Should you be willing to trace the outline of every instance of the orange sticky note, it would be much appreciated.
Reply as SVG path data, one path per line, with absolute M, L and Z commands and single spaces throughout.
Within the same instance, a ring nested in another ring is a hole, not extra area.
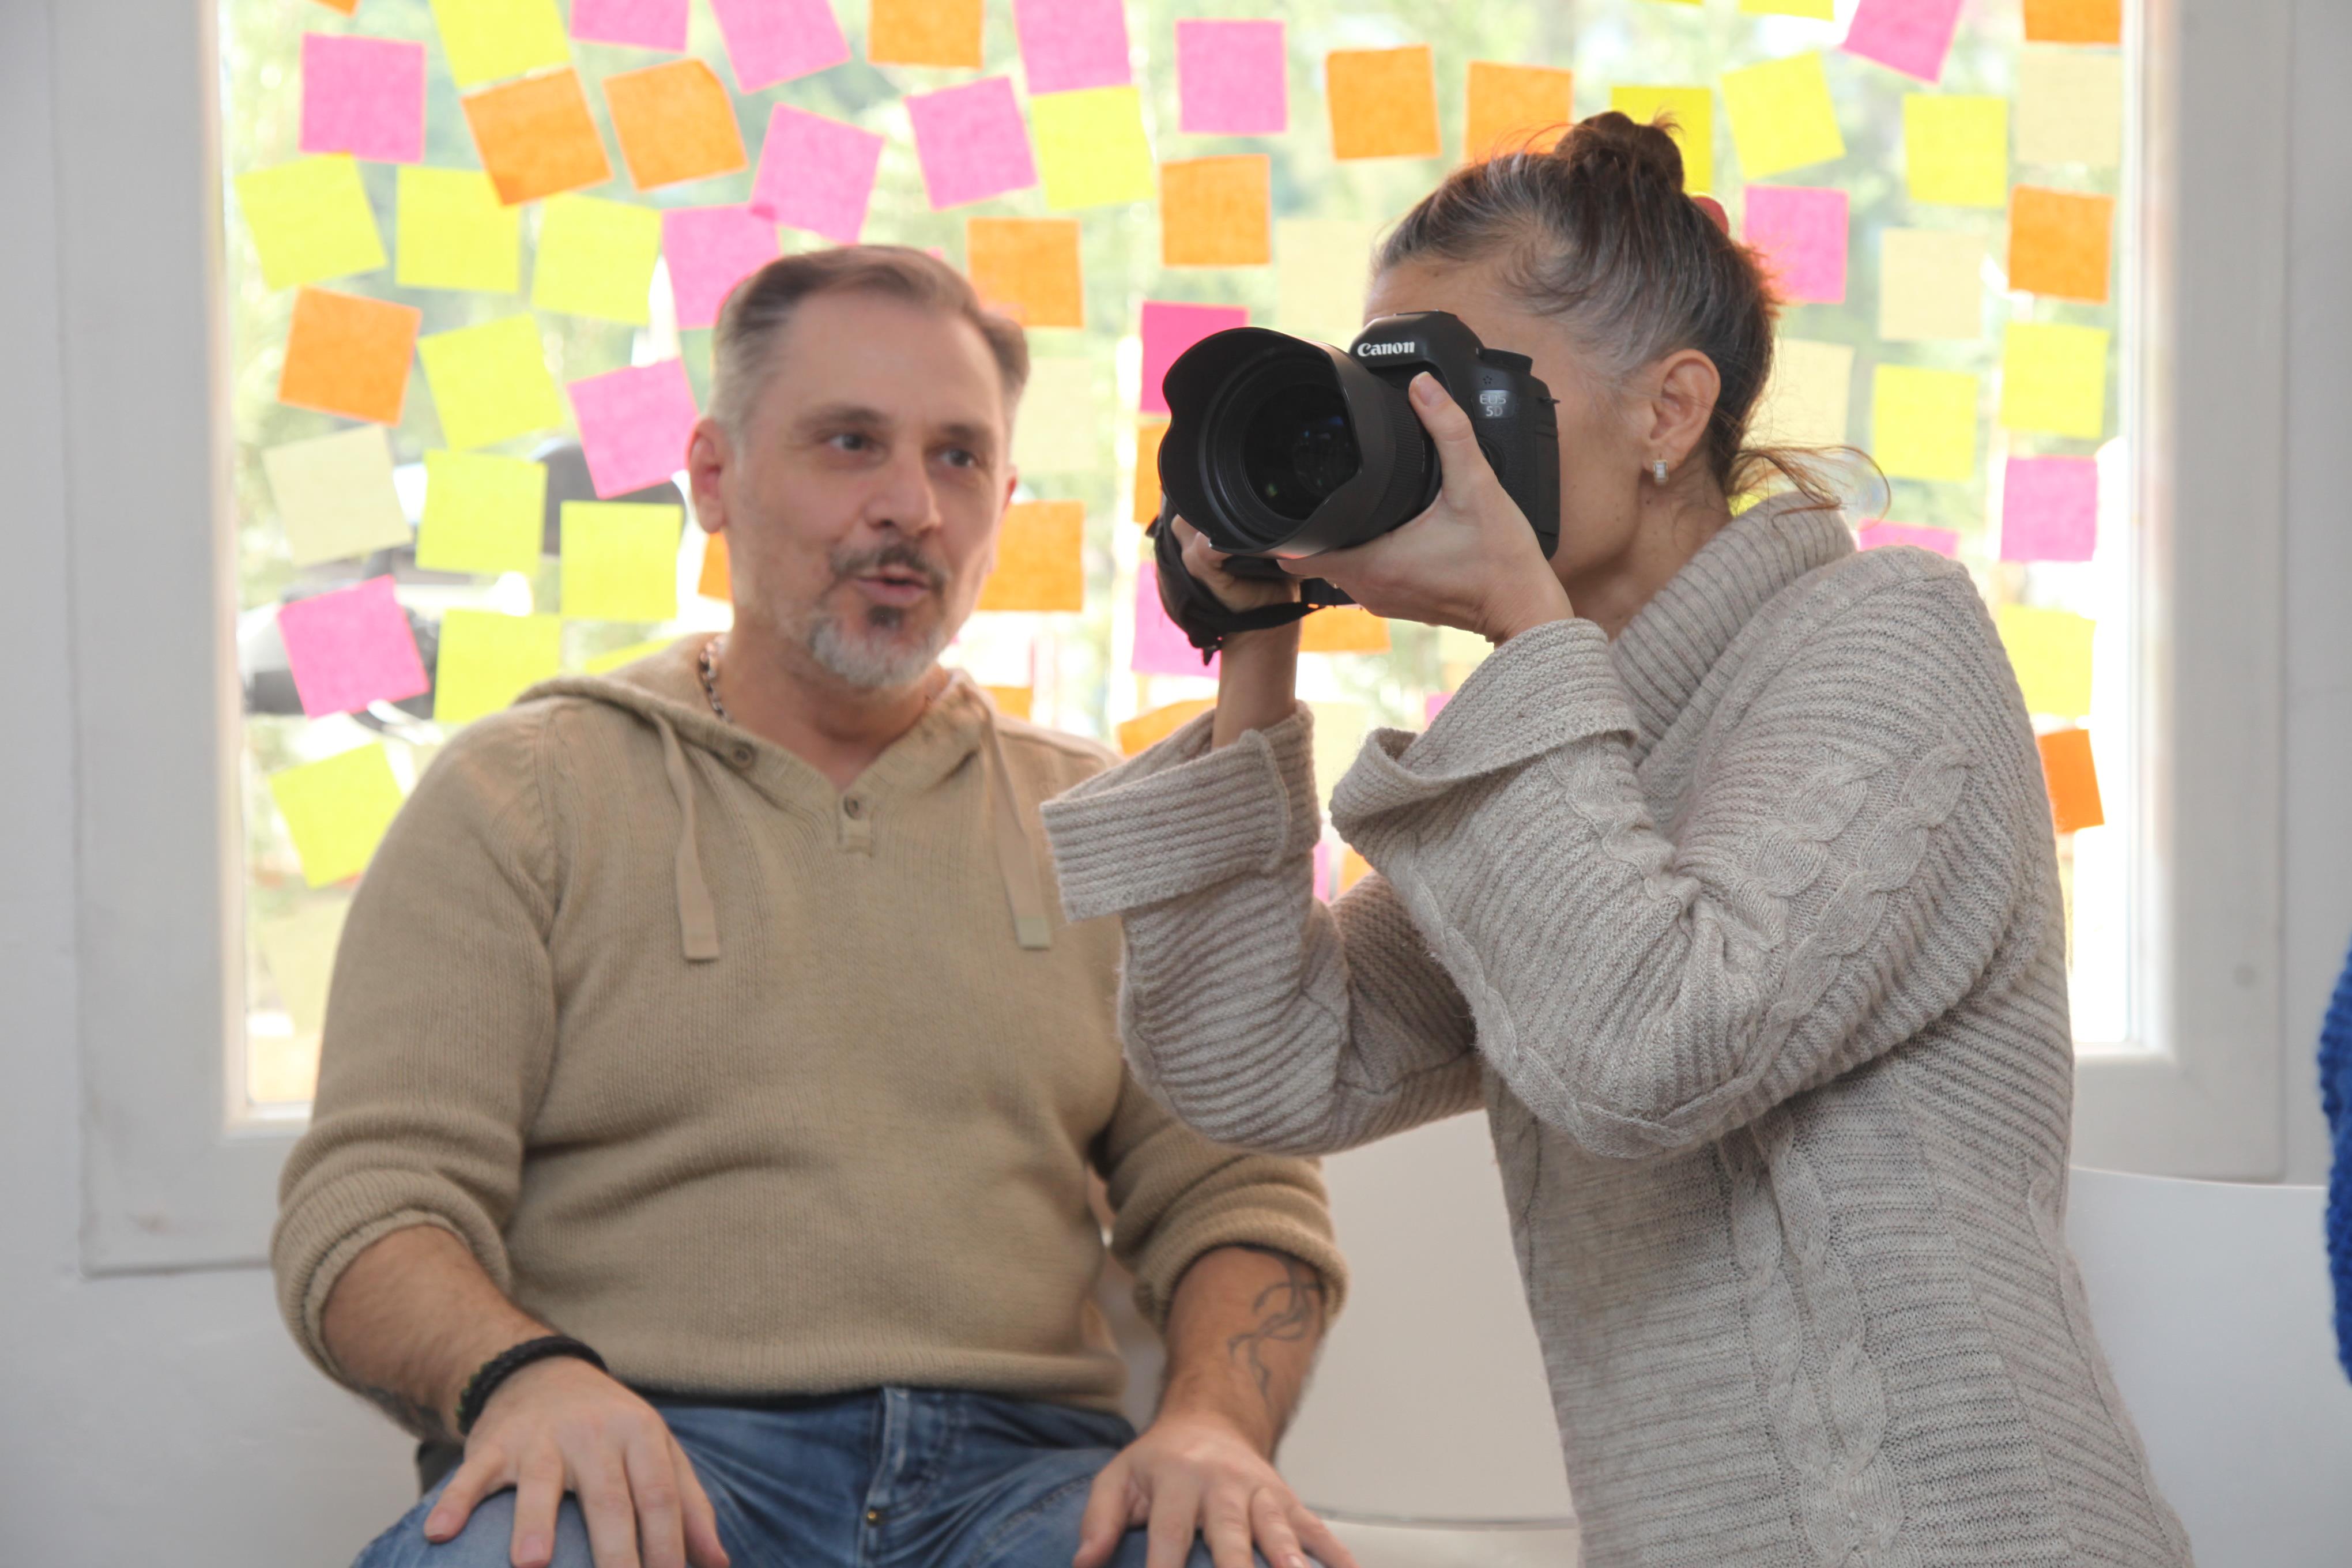
M 712 69 L 700 59 L 688 58 L 605 77 L 603 86 L 614 129 L 635 188 L 644 190 L 741 170 L 749 162 L 729 95 Z
M 1468 63 L 1465 160 L 1479 161 L 1503 153 L 1520 151 L 1547 152 L 1558 143 L 1571 121 L 1573 73 L 1566 68 L 1475 61 Z
M 353 15 L 356 11 L 359 0 L 316 0 L 319 4 L 347 16 Z
M 1159 448 L 1169 422 L 1164 419 L 1139 420 L 1137 426 L 1137 445 L 1133 500 L 1133 521 L 1146 526 L 1156 520 L 1162 500 L 1157 461 Z
M 1026 721 L 1033 716 L 1034 688 L 985 685 L 982 689 L 1001 715 Z
M 726 536 L 722 533 L 707 536 L 698 574 L 696 592 L 698 595 L 720 601 L 731 601 L 731 573 Z
M 512 205 L 564 191 L 602 184 L 612 173 L 576 71 L 568 68 L 499 86 L 464 97 L 461 100 L 480 159 L 504 205 Z
M 2105 825 L 2104 812 L 2088 732 L 2081 728 L 2070 727 L 2040 734 L 2038 741 L 2055 830 L 2062 835 Z
M 1300 652 L 1318 653 L 1388 652 L 1391 643 L 1387 621 L 1357 605 L 1327 608 L 1307 616 L 1301 624 Z
M 1083 609 L 1083 558 L 1084 503 L 1076 500 L 1018 501 L 1008 507 L 999 530 L 996 567 L 984 584 L 976 608 L 982 611 L 1075 612 Z
M 2116 45 L 2121 42 L 2122 0 L 2024 0 L 2024 36 L 2028 42 Z
M 1169 162 L 1160 166 L 1160 209 L 1163 266 L 1250 266 L 1270 264 L 1270 157 L 1265 153 L 1250 153 Z
M 868 33 L 868 58 L 872 63 L 976 69 L 982 68 L 982 0 L 871 0 Z
M 413 350 L 421 322 L 421 311 L 413 307 L 306 287 L 299 292 L 293 310 L 278 395 L 279 402 L 391 426 L 400 421 Z
M 1352 847 L 1343 845 L 1338 874 L 1338 890 L 1344 893 L 1370 873 L 1372 868 L 1367 859 Z
M 1197 699 L 1177 702 L 1147 711 L 1117 726 L 1118 743 L 1123 755 L 1133 756 L 1169 736 L 1182 725 L 1216 706 L 1213 699 Z
M 1072 218 L 972 217 L 967 221 L 967 272 L 986 304 L 1028 327 L 1081 327 L 1085 325 L 1078 220 Z
M 1327 60 L 1327 90 L 1335 158 L 1434 157 L 1441 152 L 1432 56 L 1427 45 L 1395 48 L 1330 51 Z
M 2012 289 L 2098 303 L 2108 300 L 2114 197 L 2021 185 L 2011 193 L 2009 283 Z

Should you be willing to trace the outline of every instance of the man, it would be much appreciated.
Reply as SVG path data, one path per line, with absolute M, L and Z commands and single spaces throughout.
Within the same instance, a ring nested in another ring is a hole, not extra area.
M 1098 747 L 996 716 L 978 689 L 934 662 L 975 601 L 1014 479 L 1007 451 L 1026 349 L 953 270 L 917 251 L 866 246 L 782 258 L 738 287 L 714 337 L 714 398 L 688 456 L 698 520 L 730 542 L 735 629 L 687 641 L 609 678 L 552 680 L 452 739 L 394 824 L 354 900 L 336 968 L 313 1124 L 287 1165 L 273 1257 L 288 1321 L 320 1365 L 463 1460 L 362 1558 L 363 1564 L 904 1564 L 910 1568 L 1238 1568 L 1349 1560 L 1269 1462 L 1343 1279 L 1314 1169 L 1210 1145 L 1145 1098 L 1120 1063 L 1113 1015 L 1118 931 L 1059 922 L 1036 805 L 1108 763 Z M 1088 1169 L 1099 1172 L 1142 1311 L 1164 1330 L 1171 1366 L 1159 1414 L 1139 1439 L 1115 1412 L 1122 1372 L 1092 1300 L 1104 1237 L 1088 1203 Z

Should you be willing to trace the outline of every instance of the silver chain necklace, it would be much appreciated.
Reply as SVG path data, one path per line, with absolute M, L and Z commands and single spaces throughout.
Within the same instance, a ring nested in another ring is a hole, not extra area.
M 705 645 L 698 657 L 698 668 L 702 686 L 711 710 L 723 722 L 734 723 L 718 691 L 717 679 L 719 660 L 723 651 L 725 637 L 722 633 Z

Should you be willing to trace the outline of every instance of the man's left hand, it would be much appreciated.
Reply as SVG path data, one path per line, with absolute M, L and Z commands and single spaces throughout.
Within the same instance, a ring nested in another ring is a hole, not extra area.
M 1148 1568 L 1184 1568 L 1196 1533 L 1206 1541 L 1216 1568 L 1253 1568 L 1252 1546 L 1275 1568 L 1356 1568 L 1354 1559 L 1321 1521 L 1302 1504 L 1253 1440 L 1234 1421 L 1208 1413 L 1169 1412 L 1111 1461 L 1097 1478 L 1083 1516 L 1073 1568 L 1097 1568 L 1108 1562 L 1127 1529 L 1149 1527 Z

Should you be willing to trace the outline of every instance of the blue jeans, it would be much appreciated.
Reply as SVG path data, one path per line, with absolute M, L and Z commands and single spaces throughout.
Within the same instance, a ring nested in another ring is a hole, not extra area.
M 721 1540 L 736 1568 L 1068 1568 L 1091 1482 L 1136 1433 L 1124 1417 L 1075 1407 L 967 1392 L 890 1387 L 755 1407 L 654 1398 L 711 1500 Z M 506 1490 L 483 1500 L 457 1536 L 436 1546 L 424 1539 L 423 1522 L 447 1483 L 446 1479 L 360 1555 L 353 1568 L 507 1568 L 511 1542 L 515 1493 Z M 552 1568 L 590 1568 L 593 1557 L 577 1500 L 567 1494 L 562 1504 Z M 1144 1568 L 1147 1537 L 1139 1528 L 1126 1532 L 1112 1568 Z M 1208 1548 L 1196 1538 L 1186 1568 L 1211 1568 Z

